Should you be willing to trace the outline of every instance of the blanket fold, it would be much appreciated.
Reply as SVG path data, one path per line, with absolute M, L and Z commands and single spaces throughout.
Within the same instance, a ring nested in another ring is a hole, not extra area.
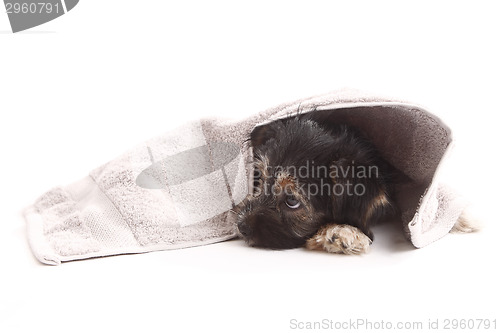
M 232 209 L 247 196 L 252 170 L 252 152 L 247 143 L 248 135 L 254 128 L 297 113 L 315 112 L 322 121 L 349 124 L 358 128 L 371 140 L 386 160 L 404 176 L 396 185 L 396 200 L 408 238 L 417 247 L 422 247 L 444 236 L 452 227 L 466 205 L 462 198 L 440 182 L 440 174 L 445 171 L 447 158 L 453 146 L 451 131 L 441 120 L 420 106 L 402 101 L 379 97 L 352 90 L 342 90 L 278 106 L 240 120 L 204 119 L 186 124 L 179 128 L 142 144 L 98 168 L 79 181 L 64 187 L 57 187 L 44 194 L 31 206 L 26 209 L 27 235 L 32 250 L 37 259 L 46 264 L 59 264 L 66 261 L 126 253 L 139 253 L 209 244 L 236 237 L 235 217 Z

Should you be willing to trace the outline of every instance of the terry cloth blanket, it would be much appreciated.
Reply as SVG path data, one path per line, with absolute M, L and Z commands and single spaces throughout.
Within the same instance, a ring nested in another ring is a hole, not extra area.
M 371 139 L 386 160 L 406 176 L 396 186 L 396 200 L 407 235 L 415 247 L 422 247 L 448 234 L 464 207 L 463 199 L 439 181 L 452 145 L 451 130 L 435 116 L 415 104 L 374 96 L 351 90 L 341 90 L 329 94 L 304 99 L 276 107 L 239 120 L 207 119 L 186 124 L 180 128 L 148 141 L 91 172 L 88 176 L 68 186 L 55 188 L 42 195 L 34 204 L 26 209 L 27 234 L 33 254 L 44 264 L 57 264 L 66 261 L 111 255 L 181 248 L 224 241 L 236 236 L 235 216 L 231 209 L 247 196 L 252 172 L 252 151 L 247 141 L 250 132 L 256 127 L 296 113 L 317 112 L 327 121 L 350 124 L 357 127 Z

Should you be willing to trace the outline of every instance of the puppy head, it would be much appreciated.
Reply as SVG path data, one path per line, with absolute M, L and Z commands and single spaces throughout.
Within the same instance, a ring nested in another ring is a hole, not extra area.
M 322 193 L 321 187 L 332 181 L 328 178 L 328 167 L 330 158 L 327 149 L 333 144 L 331 135 L 325 131 L 312 121 L 302 121 L 296 118 L 285 120 L 274 122 L 268 125 L 256 128 L 251 135 L 251 141 L 254 152 L 254 184 L 253 195 L 249 196 L 239 207 L 238 218 L 238 227 L 242 236 L 251 246 L 281 249 L 298 247 L 303 245 L 307 239 L 314 235 L 320 226 L 328 222 L 331 209 L 331 200 L 328 193 Z

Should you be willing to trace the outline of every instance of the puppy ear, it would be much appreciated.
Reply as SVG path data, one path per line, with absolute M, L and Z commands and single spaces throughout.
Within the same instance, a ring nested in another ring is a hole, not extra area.
M 251 142 L 253 147 L 258 147 L 264 144 L 269 140 L 276 136 L 276 132 L 275 128 L 269 124 L 268 124 L 266 125 L 259 126 L 254 128 L 250 135 Z

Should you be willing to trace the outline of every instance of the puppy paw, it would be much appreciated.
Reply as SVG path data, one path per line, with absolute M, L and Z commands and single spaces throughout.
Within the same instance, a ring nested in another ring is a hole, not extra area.
M 364 234 L 361 230 L 353 226 L 347 225 L 342 225 L 332 224 L 321 228 L 315 235 L 306 242 L 306 248 L 313 250 L 323 250 L 331 253 L 360 254 L 367 252 L 371 243 L 372 243 L 369 237 Z

